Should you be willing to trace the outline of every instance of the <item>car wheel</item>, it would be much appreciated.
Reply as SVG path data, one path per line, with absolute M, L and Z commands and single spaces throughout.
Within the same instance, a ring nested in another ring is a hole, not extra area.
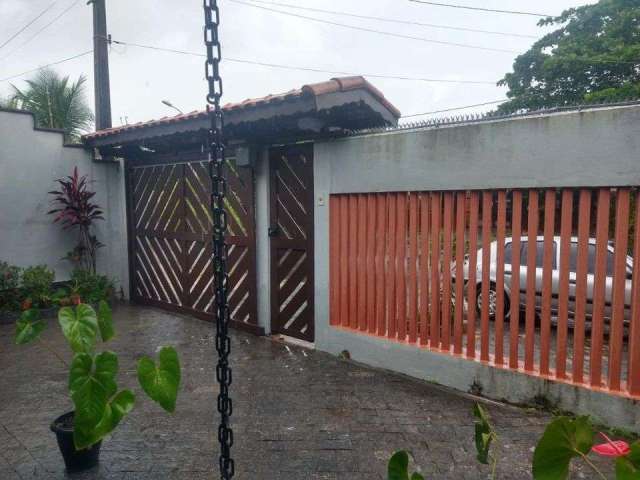
M 489 314 L 490 318 L 495 319 L 498 311 L 497 298 L 498 300 L 496 284 L 492 282 L 489 289 Z M 477 293 L 476 304 L 478 315 L 481 315 L 482 309 L 482 284 L 477 284 Z M 503 314 L 506 319 L 510 314 L 510 299 L 506 290 L 503 294 L 504 298 L 504 307 Z

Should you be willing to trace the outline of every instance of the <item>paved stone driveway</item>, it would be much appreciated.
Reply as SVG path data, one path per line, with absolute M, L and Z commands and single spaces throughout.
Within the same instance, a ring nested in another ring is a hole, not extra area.
M 237 332 L 233 336 L 235 456 L 238 479 L 296 479 L 359 480 L 383 479 L 387 460 L 394 449 L 411 449 L 427 479 L 488 479 L 489 471 L 474 462 L 472 400 L 437 387 L 392 374 L 366 368 L 320 353 Z M 155 354 L 157 346 L 171 344 L 179 348 L 183 363 L 183 388 L 175 416 L 169 416 L 139 394 L 139 404 L 111 438 L 103 442 L 101 466 L 95 471 L 70 478 L 134 480 L 151 479 L 216 479 L 214 359 L 211 324 L 152 309 L 123 306 L 116 310 L 116 327 L 119 334 L 109 348 L 120 353 L 121 383 L 137 390 L 134 361 L 143 354 Z M 52 321 L 43 339 L 47 342 L 18 348 L 12 344 L 13 327 L 0 325 L 0 479 L 67 479 L 49 424 L 54 417 L 71 409 L 66 390 L 67 372 L 48 347 L 69 357 L 57 325 Z M 501 479 L 528 479 L 532 448 L 549 416 L 510 407 L 488 406 L 500 433 L 503 453 L 497 477 Z M 592 478 L 578 471 L 575 478 Z

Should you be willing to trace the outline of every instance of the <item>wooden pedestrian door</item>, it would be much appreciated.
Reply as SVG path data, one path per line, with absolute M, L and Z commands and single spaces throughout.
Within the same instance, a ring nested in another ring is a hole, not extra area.
M 314 277 L 313 272 L 314 248 L 313 243 L 314 231 L 313 144 L 306 144 L 274 148 L 270 150 L 270 203 L 271 295 L 271 328 L 273 333 L 278 333 L 312 342 L 314 338 Z
M 165 160 L 162 164 L 133 166 L 128 173 L 131 296 L 133 301 L 174 311 L 188 313 L 211 321 L 214 302 L 212 284 L 213 278 L 211 236 L 212 222 L 210 207 L 210 182 L 207 162 L 201 158 L 196 161 L 184 161 L 179 156 Z M 227 241 L 228 246 L 229 300 L 232 324 L 259 333 L 256 308 L 255 224 L 254 219 L 254 182 L 252 168 L 237 168 L 232 160 L 227 160 L 228 195 L 225 201 L 229 213 Z

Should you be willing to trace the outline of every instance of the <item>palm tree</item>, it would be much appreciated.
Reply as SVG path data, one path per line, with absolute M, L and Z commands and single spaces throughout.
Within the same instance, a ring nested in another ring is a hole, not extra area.
M 17 107 L 16 101 L 12 98 L 10 98 L 0 97 L 0 108 L 9 109 L 16 109 Z
M 85 96 L 85 87 L 86 77 L 81 75 L 75 83 L 70 82 L 68 76 L 62 77 L 56 72 L 50 69 L 42 69 L 26 82 L 28 87 L 22 90 L 12 85 L 14 91 L 9 100 L 18 108 L 30 111 L 35 115 L 37 125 L 41 127 L 59 129 L 63 130 L 68 140 L 77 141 L 82 133 L 88 130 L 92 125 L 94 118 L 93 112 L 88 105 Z

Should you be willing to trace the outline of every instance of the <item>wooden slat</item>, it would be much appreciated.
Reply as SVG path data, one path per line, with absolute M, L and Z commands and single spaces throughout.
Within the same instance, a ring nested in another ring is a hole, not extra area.
M 525 371 L 530 372 L 534 371 L 535 322 L 536 320 L 536 313 L 535 309 L 536 301 L 536 268 L 537 238 L 539 218 L 539 213 L 538 190 L 529 190 L 528 215 L 528 234 L 527 257 L 526 300 L 525 335 Z
M 640 262 L 640 230 L 640 192 L 635 189 L 635 216 L 633 242 L 633 252 L 634 264 L 632 284 L 631 313 L 629 340 L 629 362 L 628 377 L 629 393 L 633 395 L 640 395 L 640 268 L 638 268 L 636 262 Z
M 467 316 L 467 357 L 471 359 L 476 359 L 476 326 L 477 284 L 476 273 L 477 275 L 477 253 L 479 202 L 479 193 L 474 191 L 470 193 L 469 205 L 469 269 L 467 287 L 467 303 L 468 307 Z
M 406 284 L 406 261 L 407 239 L 407 197 L 406 193 L 399 193 L 397 199 L 397 225 L 396 232 L 397 236 L 396 243 L 397 252 L 396 275 L 397 324 L 397 338 L 402 341 L 406 341 L 407 327 L 407 317 L 406 313 L 407 307 Z
M 370 193 L 367 197 L 367 236 L 366 240 L 367 244 L 367 326 L 369 333 L 376 333 L 376 240 L 376 196 Z
M 349 324 L 352 329 L 358 329 L 357 302 L 357 283 L 358 279 L 357 274 L 358 237 L 357 204 L 357 195 L 349 195 L 349 247 L 348 251 L 349 281 L 348 287 L 349 295 Z
M 408 312 L 408 341 L 415 344 L 417 337 L 417 303 L 418 279 L 417 275 L 418 247 L 418 193 L 412 192 L 409 199 L 409 245 L 408 268 L 408 283 L 407 287 L 408 291 Z
M 334 326 L 340 324 L 339 307 L 338 305 L 340 292 L 340 279 L 339 270 L 340 262 L 338 256 L 340 251 L 338 246 L 340 235 L 340 212 L 339 199 L 334 196 L 330 196 L 329 200 L 330 232 L 330 244 L 329 248 L 330 266 L 330 325 Z
M 505 279 L 504 275 L 505 269 L 505 248 L 506 226 L 506 212 L 507 206 L 505 190 L 499 190 L 497 194 L 497 199 L 496 242 L 497 246 L 496 253 L 496 299 L 495 336 L 495 340 L 494 360 L 497 365 L 504 365 L 504 331 L 505 309 Z
M 366 289 L 367 293 L 366 298 L 366 317 L 368 332 L 373 334 L 376 330 L 376 304 L 375 306 L 376 282 L 375 256 L 376 250 L 376 208 L 375 197 L 372 193 L 366 196 L 367 208 L 367 233 L 366 244 L 367 248 L 366 261 L 366 278 L 367 284 Z
M 463 318 L 464 320 L 464 267 L 465 245 L 466 209 L 466 192 L 458 192 L 456 196 L 456 234 L 455 257 L 456 266 L 455 287 L 455 299 L 454 326 L 454 354 L 462 354 Z
M 545 193 L 544 220 L 544 248 L 543 253 L 542 300 L 540 342 L 540 373 L 543 375 L 549 375 L 550 349 L 551 311 L 552 280 L 554 257 L 554 231 L 555 221 L 556 193 L 554 189 L 547 189 Z
M 512 192 L 512 242 L 511 249 L 512 253 L 511 266 L 511 308 L 509 320 L 510 322 L 509 347 L 509 367 L 513 369 L 519 368 L 519 341 L 520 319 L 520 279 L 521 263 L 520 259 L 521 255 L 522 205 L 522 191 L 518 190 Z
M 357 213 L 358 229 L 358 273 L 357 277 L 358 313 L 358 329 L 362 331 L 367 331 L 367 306 L 366 302 L 367 298 L 367 244 L 367 210 L 366 196 L 361 194 L 358 197 L 358 209 Z
M 431 303 L 430 347 L 437 350 L 440 346 L 440 256 L 441 252 L 440 248 L 441 214 L 441 194 L 433 191 L 430 198 L 431 214 L 431 279 L 430 283 Z
M 388 197 L 388 210 L 389 214 L 387 236 L 388 234 L 388 250 L 387 254 L 388 258 L 386 273 L 387 297 L 387 334 L 388 338 L 396 338 L 397 332 L 396 289 L 395 291 L 396 281 L 395 283 L 396 273 L 397 254 L 396 247 L 396 219 L 397 215 L 396 204 L 396 194 L 390 194 Z
M 594 284 L 591 340 L 590 363 L 590 385 L 597 387 L 602 386 L 602 370 L 604 322 L 605 293 L 607 266 L 610 195 L 610 190 L 606 188 L 599 188 L 598 193 L 597 215 L 596 224 L 596 250 Z
M 573 208 L 573 190 L 565 188 L 562 192 L 560 246 L 559 284 L 557 337 L 556 352 L 556 377 L 562 379 L 566 378 L 567 341 L 568 331 L 569 283 L 570 279 L 569 269 L 570 267 L 570 259 L 572 228 Z
M 429 248 L 430 240 L 429 228 L 430 224 L 429 211 L 430 205 L 429 198 L 429 194 L 425 193 L 420 195 L 420 292 L 420 345 L 428 345 L 429 335 L 430 308 L 429 304 L 430 298 L 429 278 L 430 274 L 429 270 L 430 250 Z
M 445 351 L 449 351 L 451 346 L 451 325 L 452 321 L 451 300 L 451 273 L 452 251 L 453 245 L 452 241 L 453 237 L 453 220 L 454 192 L 444 192 L 443 197 L 444 208 L 443 215 L 443 233 L 442 284 L 441 331 L 441 348 Z
M 481 322 L 481 350 L 480 359 L 483 361 L 489 361 L 489 340 L 490 335 L 489 328 L 489 322 L 490 318 L 489 309 L 490 298 L 489 300 L 491 260 L 492 222 L 492 207 L 493 205 L 492 192 L 485 190 L 482 194 L 482 284 L 481 293 L 482 297 Z
M 577 256 L 576 279 L 576 290 L 575 299 L 576 310 L 574 315 L 575 323 L 573 332 L 574 336 L 574 343 L 572 365 L 573 363 L 573 381 L 581 384 L 584 380 L 584 361 L 586 306 L 588 261 L 588 252 L 590 232 L 591 212 L 591 191 L 587 189 L 581 189 L 579 199 Z
M 625 291 L 627 278 L 626 261 L 628 246 L 628 242 L 630 211 L 630 193 L 628 188 L 619 188 L 616 194 L 614 270 L 612 300 L 612 311 L 611 328 L 609 338 L 609 357 L 608 380 L 609 388 L 614 391 L 621 391 L 621 368 L 623 349 L 623 339 L 625 300 Z
M 386 195 L 380 194 L 376 196 L 377 221 L 376 228 L 376 285 L 376 317 L 377 335 L 382 336 L 386 335 L 385 300 L 385 259 L 387 236 L 387 208 Z
M 340 207 L 340 254 L 339 258 L 340 278 L 340 325 L 347 328 L 350 324 L 349 319 L 349 256 L 349 197 L 346 195 L 340 195 L 339 199 Z

